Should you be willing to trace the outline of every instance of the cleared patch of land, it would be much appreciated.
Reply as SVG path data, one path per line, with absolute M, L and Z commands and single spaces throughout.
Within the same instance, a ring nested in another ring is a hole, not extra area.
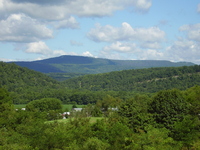
M 71 104 L 63 104 L 62 107 L 63 112 L 64 111 L 69 110 L 67 111 L 71 111 L 73 105 Z M 26 104 L 16 104 L 18 105 L 14 105 L 15 110 L 16 109 L 25 108 L 26 106 Z M 86 105 L 76 105 L 77 108 L 82 108 Z
M 50 123 L 57 122 L 62 123 L 66 123 L 70 121 L 70 119 L 74 120 L 73 119 L 75 118 L 66 118 L 68 119 L 62 119 L 50 121 L 47 122 Z M 98 120 L 104 119 L 104 117 L 89 117 L 90 121 L 90 123 L 94 123 Z

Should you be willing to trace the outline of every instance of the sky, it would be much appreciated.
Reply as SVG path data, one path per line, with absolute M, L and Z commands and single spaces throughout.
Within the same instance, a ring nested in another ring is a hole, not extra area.
M 200 64 L 200 0 L 110 0 L 22 0 L 0 0 L 0 61 L 29 61 L 38 60 L 65 55 L 71 55 L 88 56 L 92 57 L 122 60 L 167 60 L 175 62 L 184 61 Z

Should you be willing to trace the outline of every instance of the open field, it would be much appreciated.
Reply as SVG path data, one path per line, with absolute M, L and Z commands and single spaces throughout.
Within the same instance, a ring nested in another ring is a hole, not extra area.
M 67 123 L 70 119 L 68 118 L 66 119 L 62 119 L 50 121 L 48 121 L 48 123 L 55 122 L 63 123 Z M 90 119 L 90 123 L 94 123 L 98 120 L 100 120 L 104 118 L 105 117 L 89 117 Z M 74 119 L 72 118 L 71 118 L 72 120 Z
M 63 104 L 62 107 L 63 112 L 64 111 L 69 110 L 67 111 L 71 111 L 73 105 L 71 104 Z M 26 107 L 26 104 L 17 104 L 19 105 L 14 105 L 14 107 L 15 109 L 24 108 Z M 77 105 L 76 104 L 77 108 L 82 108 L 86 105 Z

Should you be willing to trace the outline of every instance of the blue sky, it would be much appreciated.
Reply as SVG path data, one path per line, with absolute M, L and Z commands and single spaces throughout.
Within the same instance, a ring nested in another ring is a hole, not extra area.
M 26 0 L 0 0 L 0 61 L 28 61 L 44 59 L 52 57 L 56 57 L 62 55 L 77 55 L 101 58 L 128 60 L 168 60 L 176 62 L 181 61 L 189 61 L 200 65 L 200 0 L 194 0 L 191 1 L 185 0 L 105 0 Z

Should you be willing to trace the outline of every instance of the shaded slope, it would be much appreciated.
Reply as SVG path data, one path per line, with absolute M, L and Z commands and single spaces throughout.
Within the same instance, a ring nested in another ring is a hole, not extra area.
M 14 96 L 15 101 L 18 101 L 26 99 L 28 101 L 30 101 L 36 98 L 38 95 L 39 94 L 46 90 L 51 89 L 58 89 L 63 87 L 59 82 L 42 73 L 31 70 L 27 68 L 21 67 L 13 63 L 6 63 L 0 62 L 0 87 L 2 87 L 6 89 L 13 94 L 11 95 Z

